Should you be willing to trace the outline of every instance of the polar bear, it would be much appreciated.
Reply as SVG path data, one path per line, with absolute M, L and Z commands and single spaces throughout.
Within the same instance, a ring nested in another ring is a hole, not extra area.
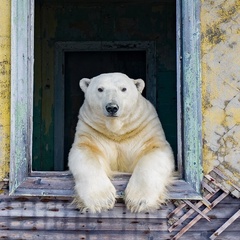
M 113 208 L 115 203 L 116 191 L 110 179 L 116 171 L 132 173 L 125 191 L 125 205 L 133 212 L 137 212 L 150 211 L 158 208 L 165 201 L 167 192 L 166 188 L 171 183 L 174 166 L 174 157 L 170 146 L 166 139 L 160 122 L 157 114 L 152 104 L 141 95 L 145 85 L 142 79 L 131 79 L 127 75 L 120 73 L 105 73 L 91 79 L 83 78 L 80 82 L 80 87 L 86 96 L 83 104 L 80 108 L 74 141 L 69 154 L 69 168 L 73 175 L 75 180 L 76 200 L 80 209 L 87 209 L 94 213 Z

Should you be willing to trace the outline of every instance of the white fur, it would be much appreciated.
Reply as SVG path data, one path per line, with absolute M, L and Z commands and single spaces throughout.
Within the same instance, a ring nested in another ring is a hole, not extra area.
M 83 209 L 88 209 L 93 212 L 98 212 L 108 209 L 113 208 L 115 201 L 116 191 L 110 180 L 114 171 L 121 171 L 133 173 L 125 191 L 125 201 L 128 208 L 134 212 L 139 212 L 157 209 L 165 201 L 167 194 L 166 188 L 171 183 L 174 166 L 174 161 L 172 151 L 166 139 L 156 112 L 151 103 L 144 98 L 141 94 L 144 87 L 144 82 L 140 79 L 134 80 L 121 73 L 110 73 L 100 75 L 91 79 L 84 78 L 80 82 L 80 86 L 85 94 L 85 99 L 84 103 L 80 109 L 79 116 L 74 142 L 69 154 L 69 167 L 75 179 L 75 188 L 79 207 Z M 114 102 L 119 106 L 119 110 L 114 117 L 108 115 L 105 107 L 110 102 Z M 104 91 L 98 91 L 99 87 Z M 122 90 L 126 87 L 126 91 Z

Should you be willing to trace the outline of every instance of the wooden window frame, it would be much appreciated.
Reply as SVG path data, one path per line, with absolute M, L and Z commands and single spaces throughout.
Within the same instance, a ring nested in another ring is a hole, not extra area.
M 10 160 L 10 176 L 9 191 L 11 195 L 39 196 L 71 196 L 74 194 L 73 189 L 73 179 L 71 175 L 68 171 L 62 172 L 40 172 L 32 171 L 32 147 L 33 119 L 33 86 L 34 82 L 33 75 L 34 53 L 34 0 L 12 0 L 12 8 L 11 24 L 12 28 L 11 43 L 11 137 Z M 177 22 L 177 83 L 178 115 L 178 158 L 183 160 L 183 169 L 183 179 L 176 179 L 170 189 L 169 197 L 172 199 L 201 199 L 202 163 L 201 108 L 201 87 L 200 64 L 200 0 L 192 1 L 186 1 L 176 0 Z M 112 180 L 117 190 L 118 196 L 122 196 L 129 178 L 129 174 L 119 174 Z

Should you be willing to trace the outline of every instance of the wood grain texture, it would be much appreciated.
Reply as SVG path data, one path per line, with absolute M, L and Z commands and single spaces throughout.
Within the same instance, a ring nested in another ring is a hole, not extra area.
M 11 131 L 10 170 L 10 192 L 13 192 L 22 182 L 28 175 L 29 165 L 28 159 L 31 159 L 32 141 L 32 109 L 33 87 L 33 60 L 34 62 L 33 53 L 33 42 L 34 0 L 29 1 L 25 0 L 21 1 L 13 0 L 12 3 L 11 27 L 12 25 L 11 46 L 11 62 L 12 60 L 11 69 Z
M 0 236 L 9 239 L 45 239 L 49 238 L 58 239 L 134 239 L 171 239 L 179 230 L 178 228 L 170 233 L 167 231 L 169 226 L 166 218 L 168 214 L 174 210 L 175 206 L 170 202 L 166 205 L 162 206 L 162 208 L 152 213 L 138 213 L 140 214 L 131 213 L 126 209 L 123 203 L 117 203 L 114 209 L 100 214 L 83 213 L 79 212 L 71 202 L 71 198 L 39 197 L 11 197 L 7 196 L 0 196 Z M 211 220 L 211 222 L 202 219 L 180 238 L 185 240 L 192 239 L 203 240 L 207 239 L 230 217 L 236 212 L 239 207 L 239 203 L 237 199 L 227 196 L 222 202 L 215 207 L 208 216 Z M 227 231 L 222 233 L 217 239 L 238 239 L 240 219 L 236 219 L 235 222 L 228 227 Z M 186 225 L 196 217 L 195 213 L 184 223 Z

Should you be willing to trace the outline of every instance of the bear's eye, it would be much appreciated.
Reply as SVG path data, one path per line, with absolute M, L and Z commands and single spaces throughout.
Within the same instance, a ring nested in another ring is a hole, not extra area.
M 98 92 L 103 92 L 103 88 L 99 87 L 101 88 L 98 88 Z
M 127 89 L 125 87 L 121 89 L 122 92 L 126 92 Z

